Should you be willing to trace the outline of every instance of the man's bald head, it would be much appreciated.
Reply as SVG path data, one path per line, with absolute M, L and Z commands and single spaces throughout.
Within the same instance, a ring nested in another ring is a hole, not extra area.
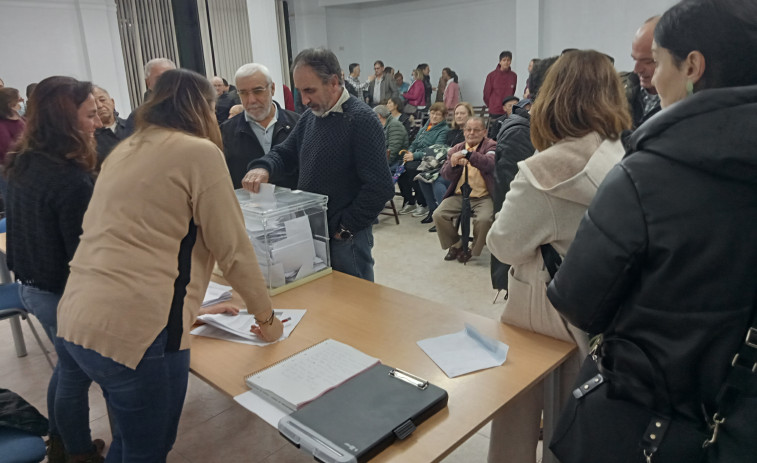
M 659 15 L 648 19 L 637 31 L 632 42 L 632 53 L 631 55 L 635 62 L 634 68 L 634 72 L 639 76 L 641 85 L 644 89 L 653 94 L 657 93 L 652 83 L 652 79 L 655 68 L 651 50 L 654 37 L 654 30 L 660 18 Z

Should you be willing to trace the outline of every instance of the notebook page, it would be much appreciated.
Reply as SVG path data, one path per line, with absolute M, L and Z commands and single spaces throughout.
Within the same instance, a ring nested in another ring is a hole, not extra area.
M 250 376 L 246 380 L 249 387 L 292 409 L 297 409 L 369 368 L 379 363 L 379 359 L 369 356 L 350 346 L 334 340 L 328 339 L 296 354 L 268 368 Z

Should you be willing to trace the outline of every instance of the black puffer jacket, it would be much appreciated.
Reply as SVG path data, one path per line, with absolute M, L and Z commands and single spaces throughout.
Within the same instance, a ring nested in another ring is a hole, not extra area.
M 757 298 L 757 131 L 753 129 L 757 114 L 757 86 L 702 91 L 660 112 L 638 129 L 631 140 L 635 151 L 610 171 L 600 187 L 581 224 L 576 237 L 547 293 L 555 308 L 580 329 L 632 341 L 659 364 L 675 415 L 703 424 L 703 406 L 710 415 L 716 411 L 716 397 L 733 358 L 744 338 Z M 619 397 L 645 403 L 654 392 L 643 356 L 619 342 L 606 353 L 605 362 L 616 372 L 632 379 L 612 386 Z M 745 426 L 730 430 L 750 438 L 740 441 L 740 448 L 754 447 L 757 421 L 751 418 Z M 757 417 L 757 375 L 753 376 L 748 400 L 740 407 L 752 417 Z M 634 379 L 641 387 L 631 386 Z
M 495 154 L 495 190 L 492 196 L 495 214 L 500 211 L 511 183 L 518 171 L 517 163 L 528 158 L 534 154 L 535 150 L 530 138 L 530 116 L 528 111 L 516 107 L 514 113 L 505 120 L 496 138 L 497 144 Z M 493 289 L 506 290 L 508 286 L 508 273 L 510 266 L 501 262 L 492 255 L 491 260 L 491 276 Z

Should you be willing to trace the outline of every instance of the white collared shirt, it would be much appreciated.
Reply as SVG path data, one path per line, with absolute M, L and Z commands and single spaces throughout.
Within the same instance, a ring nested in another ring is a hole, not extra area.
M 344 88 L 343 89 L 342 94 L 335 104 L 335 105 L 331 107 L 328 111 L 324 112 L 320 117 L 326 117 L 331 113 L 336 112 L 343 113 L 342 104 L 348 100 L 350 96 L 349 92 Z

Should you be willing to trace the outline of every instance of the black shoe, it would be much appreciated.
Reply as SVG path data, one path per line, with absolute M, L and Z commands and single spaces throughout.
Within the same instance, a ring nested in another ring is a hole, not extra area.
M 428 229 L 428 232 L 432 232 L 433 233 L 437 232 L 437 230 L 436 226 L 432 226 L 432 227 Z
M 424 224 L 432 223 L 433 222 L 433 218 L 431 213 L 429 213 L 422 221 L 421 219 L 421 223 Z
M 457 261 L 464 264 L 468 262 L 472 257 L 472 253 L 470 249 L 468 249 L 464 250 L 460 249 L 456 257 Z

